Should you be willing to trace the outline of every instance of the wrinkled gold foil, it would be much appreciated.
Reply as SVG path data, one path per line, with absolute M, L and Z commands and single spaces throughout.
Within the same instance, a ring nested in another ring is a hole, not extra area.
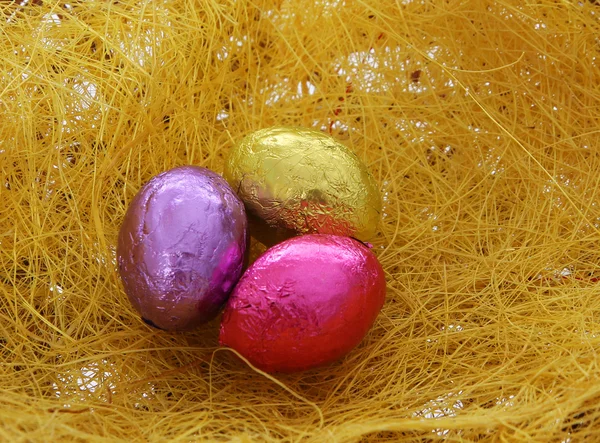
M 302 128 L 274 127 L 257 131 L 247 136 L 234 147 L 225 166 L 224 176 L 244 202 L 248 211 L 262 219 L 271 228 L 280 233 L 292 231 L 298 234 L 320 233 L 350 236 L 366 241 L 376 233 L 381 214 L 381 196 L 376 182 L 360 159 L 343 145 L 322 132 Z

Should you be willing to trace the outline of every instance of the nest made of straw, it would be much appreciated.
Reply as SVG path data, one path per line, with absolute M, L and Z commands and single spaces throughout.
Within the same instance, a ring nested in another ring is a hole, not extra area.
M 0 439 L 7 441 L 432 441 L 592 441 L 600 439 L 600 369 L 596 352 L 600 344 L 599 222 L 600 140 L 600 6 L 595 1 L 443 0 L 251 0 L 247 1 L 183 0 L 24 0 L 0 3 Z M 380 184 L 385 202 L 382 226 L 373 244 L 387 275 L 388 300 L 376 324 L 360 346 L 339 363 L 305 373 L 268 376 L 255 371 L 217 345 L 218 320 L 191 334 L 166 334 L 143 325 L 125 298 L 115 267 L 115 242 L 124 212 L 140 186 L 152 176 L 176 165 L 197 164 L 220 171 L 230 146 L 250 131 L 277 124 L 313 127 L 331 134 L 362 157 Z

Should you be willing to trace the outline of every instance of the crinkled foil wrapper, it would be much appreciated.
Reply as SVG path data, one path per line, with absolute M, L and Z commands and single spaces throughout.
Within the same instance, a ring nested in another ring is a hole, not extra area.
M 215 317 L 218 313 L 241 275 L 247 243 L 247 222 L 243 203 L 222 177 L 208 169 L 191 166 L 184 166 L 167 171 L 152 178 L 133 199 L 125 216 L 119 235 L 117 254 L 120 275 L 128 298 L 145 322 L 152 326 L 167 330 L 190 330 Z
M 244 273 L 227 303 L 221 322 L 220 343 L 236 350 L 258 368 L 270 372 L 296 372 L 324 365 L 339 359 L 355 347 L 370 329 L 384 304 L 386 288 L 384 272 L 376 257 L 368 247 L 353 238 L 330 235 L 305 235 L 289 239 L 268 250 Z
M 379 189 L 374 179 L 360 159 L 343 145 L 324 133 L 304 128 L 275 127 L 257 131 L 249 135 L 234 147 L 226 163 L 224 176 L 243 200 L 249 213 L 259 218 L 283 238 L 286 232 L 298 234 L 318 233 L 342 235 L 367 240 L 376 233 L 380 218 L 382 204 Z

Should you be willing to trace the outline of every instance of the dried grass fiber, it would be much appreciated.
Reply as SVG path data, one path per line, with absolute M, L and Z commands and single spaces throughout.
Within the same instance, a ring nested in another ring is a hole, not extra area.
M 600 22 L 600 4 L 594 1 L 452 0 L 139 0 L 26 0 L 0 3 L 0 441 L 210 441 L 369 442 L 402 441 L 494 442 L 515 441 L 563 442 L 600 441 L 600 270 Z M 388 279 L 388 299 L 379 320 L 359 348 L 337 364 L 305 373 L 271 377 L 256 371 L 216 344 L 218 321 L 188 334 L 169 334 L 147 328 L 127 303 L 115 269 L 115 241 L 125 209 L 142 184 L 155 174 L 181 164 L 197 164 L 222 172 L 223 160 L 233 143 L 252 130 L 278 124 L 319 128 L 346 144 L 368 164 L 385 194 L 385 215 L 375 247 Z

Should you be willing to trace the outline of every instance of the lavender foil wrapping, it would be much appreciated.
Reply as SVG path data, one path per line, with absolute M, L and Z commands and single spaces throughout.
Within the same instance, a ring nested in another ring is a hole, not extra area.
M 192 166 L 185 166 L 172 169 L 154 177 L 143 187 L 130 204 L 119 234 L 117 254 L 120 275 L 129 300 L 146 323 L 167 330 L 190 330 L 215 317 L 241 275 L 247 240 L 247 223 L 244 205 L 222 177 L 208 169 Z

